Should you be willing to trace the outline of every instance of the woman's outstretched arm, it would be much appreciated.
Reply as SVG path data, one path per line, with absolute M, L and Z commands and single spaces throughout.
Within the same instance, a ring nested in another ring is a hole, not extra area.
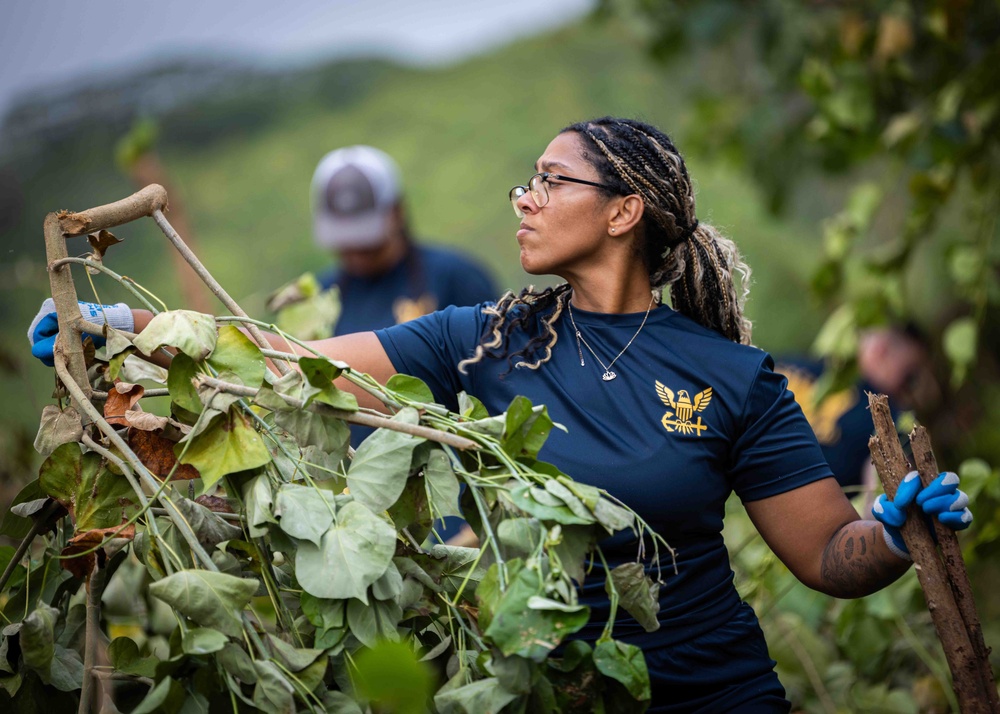
M 767 544 L 800 581 L 812 588 L 835 597 L 848 598 L 862 597 L 879 590 L 899 578 L 911 565 L 910 561 L 897 557 L 889 549 L 881 532 L 883 525 L 873 520 L 862 520 L 843 493 L 835 479 L 827 478 L 778 495 L 745 504 L 748 514 Z

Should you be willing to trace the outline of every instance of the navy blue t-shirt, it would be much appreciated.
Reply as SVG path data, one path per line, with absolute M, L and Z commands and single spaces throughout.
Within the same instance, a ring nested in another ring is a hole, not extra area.
M 469 258 L 454 250 L 414 244 L 409 255 L 386 274 L 369 278 L 349 276 L 337 268 L 319 277 L 320 283 L 325 290 L 336 284 L 339 288 L 342 311 L 334 330 L 334 335 L 371 331 L 404 322 L 451 305 L 466 306 L 497 299 L 499 295 L 492 279 L 482 267 Z
M 741 608 L 722 535 L 725 501 L 734 490 L 743 501 L 759 500 L 832 476 L 807 421 L 766 352 L 732 342 L 663 305 L 653 310 L 640 334 L 613 366 L 618 377 L 609 383 L 601 380 L 602 369 L 584 349 L 585 366 L 581 366 L 573 329 L 565 315 L 554 325 L 559 338 L 548 361 L 538 370 L 516 369 L 502 377 L 507 360 L 484 359 L 460 374 L 457 363 L 473 354 L 489 318 L 478 307 L 450 308 L 376 333 L 396 370 L 425 380 L 439 401 L 457 411 L 456 393 L 463 390 L 480 399 L 492 414 L 502 413 L 517 394 L 548 407 L 550 416 L 569 431 L 554 430 L 538 456 L 577 480 L 606 490 L 633 509 L 676 550 L 677 574 L 671 572 L 669 556 L 660 551 L 665 584 L 661 587 L 660 630 L 648 634 L 626 612 L 619 610 L 614 636 L 644 647 L 661 647 L 694 638 L 737 618 Z M 574 310 L 575 323 L 606 364 L 634 335 L 645 314 L 603 314 Z M 581 601 L 593 607 L 591 623 L 580 635 L 595 640 L 606 620 L 608 603 L 601 568 L 597 566 L 582 587 Z M 600 543 L 610 566 L 636 560 L 638 542 L 631 533 L 622 532 Z M 532 335 L 526 332 L 513 335 L 510 353 L 522 348 Z M 746 638 L 762 638 L 754 618 Z M 542 334 L 537 321 L 532 334 Z

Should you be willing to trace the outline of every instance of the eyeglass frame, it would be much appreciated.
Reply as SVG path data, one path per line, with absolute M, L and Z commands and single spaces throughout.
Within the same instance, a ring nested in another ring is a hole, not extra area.
M 533 201 L 538 208 L 541 208 L 549 203 L 548 195 L 549 193 L 547 187 L 545 190 L 546 201 L 540 204 L 535 197 L 535 192 L 530 187 L 536 177 L 541 177 L 541 182 L 546 183 L 551 178 L 561 181 L 587 185 L 614 191 L 614 187 L 592 181 L 570 177 L 564 175 L 547 172 L 538 172 L 530 177 L 527 185 L 516 185 L 511 188 L 508 193 L 508 197 L 518 218 L 523 218 L 525 214 L 516 204 L 517 200 L 522 196 L 530 193 Z M 514 193 L 518 189 L 522 189 L 523 192 L 515 196 Z

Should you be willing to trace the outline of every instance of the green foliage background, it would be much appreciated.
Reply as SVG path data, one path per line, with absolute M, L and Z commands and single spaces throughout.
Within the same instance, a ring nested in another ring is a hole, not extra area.
M 606 114 L 639 116 L 677 134 L 681 149 L 692 110 L 685 98 L 704 77 L 698 67 L 666 75 L 641 52 L 625 29 L 617 24 L 586 22 L 449 67 L 421 70 L 372 61 L 336 64 L 286 80 L 300 85 L 288 101 L 253 95 L 197 105 L 159 119 L 158 153 L 193 224 L 200 258 L 251 314 L 262 315 L 265 294 L 305 271 L 325 268 L 331 259 L 311 243 L 308 185 L 317 160 L 328 150 L 353 143 L 370 143 L 390 152 L 400 163 L 408 189 L 408 207 L 416 233 L 438 243 L 460 246 L 493 268 L 503 289 L 518 289 L 533 280 L 519 269 L 515 238 L 516 222 L 505 197 L 510 186 L 527 180 L 536 158 L 559 128 L 583 118 Z M 13 150 L 3 171 L 15 177 L 24 204 L 14 225 L 2 226 L 2 359 L 0 386 L 8 401 L 0 417 L 0 435 L 18 430 L 32 438 L 51 375 L 26 355 L 24 330 L 48 291 L 41 228 L 45 213 L 64 208 L 78 210 L 128 195 L 134 189 L 115 166 L 114 146 L 129 127 L 94 124 L 36 150 Z M 698 184 L 699 215 L 721 227 L 738 241 L 756 272 L 750 312 L 757 321 L 756 343 L 773 350 L 807 348 L 820 318 L 817 306 L 803 298 L 818 238 L 814 222 L 823 212 L 809 207 L 801 216 L 778 220 L 767 213 L 753 182 L 724 164 L 688 154 L 691 170 Z M 181 305 L 164 238 L 148 226 L 120 232 L 127 242 L 115 248 L 115 264 L 177 307 Z M 12 454 L 14 443 L 0 446 L 7 471 L 31 456 Z M 125 300 L 128 295 L 101 292 L 103 301 Z
M 634 31 L 615 18 L 589 21 L 445 68 L 419 69 L 377 61 L 339 63 L 289 76 L 280 96 L 243 95 L 200 104 L 159 117 L 159 154 L 194 226 L 200 258 L 252 315 L 262 315 L 265 295 L 304 271 L 322 269 L 330 259 L 311 244 L 308 186 L 315 163 L 327 150 L 353 143 L 373 143 L 396 157 L 403 170 L 415 234 L 469 251 L 495 270 L 502 288 L 517 289 L 531 281 L 516 264 L 515 221 L 505 197 L 510 185 L 525 181 L 544 146 L 563 125 L 604 113 L 637 116 L 669 131 L 684 151 L 698 188 L 699 214 L 737 241 L 755 272 L 749 312 L 755 323 L 755 344 L 772 352 L 807 351 L 831 310 L 810 295 L 813 273 L 826 256 L 823 220 L 841 210 L 856 183 L 884 178 L 889 161 L 878 156 L 863 166 L 811 164 L 778 146 L 748 157 L 745 144 L 768 146 L 760 133 L 785 107 L 750 101 L 734 89 L 731 104 L 706 97 L 705 87 L 731 87 L 738 76 L 732 63 L 742 55 L 699 44 L 725 16 L 711 10 L 726 3 L 702 3 L 684 59 L 661 65 L 651 61 Z M 758 608 L 789 693 L 809 710 L 928 710 L 948 704 L 940 688 L 942 663 L 912 574 L 886 593 L 854 603 L 833 602 L 790 583 L 786 572 L 735 513 L 728 521 L 743 595 Z M 5 256 L 0 267 L 0 388 L 7 399 L 0 417 L 0 477 L 16 484 L 30 478 L 39 460 L 29 446 L 53 377 L 28 357 L 23 330 L 48 291 L 41 232 L 44 213 L 61 208 L 81 209 L 126 196 L 134 189 L 114 165 L 114 146 L 129 127 L 95 122 L 40 147 L 8 147 L 3 173 L 22 201 L 19 213 L 0 227 Z M 173 306 L 181 306 L 164 239 L 153 228 L 122 230 L 126 243 L 115 248 L 115 268 L 149 286 Z M 908 308 L 929 323 L 952 296 L 948 287 L 949 258 L 940 242 L 924 241 L 913 250 L 904 286 Z M 987 512 L 977 512 L 976 548 L 967 555 L 974 568 L 988 645 L 997 643 L 994 570 L 996 526 Z M 873 222 L 864 226 L 864 246 L 879 248 L 909 210 L 901 193 L 889 193 Z M 962 476 L 987 503 L 1000 502 L 996 474 L 981 462 Z M 931 232 L 938 236 L 960 236 L 968 227 L 966 215 L 954 207 L 942 210 Z M 734 127 L 750 133 L 755 142 L 729 141 Z M 976 443 L 998 445 L 993 424 Z M 101 291 L 102 301 L 125 300 L 127 295 Z M 995 382 L 979 385 L 981 394 L 997 393 Z M 873 678 L 860 687 L 849 684 L 865 673 Z M 780 204 L 785 210 L 778 218 L 768 210 Z

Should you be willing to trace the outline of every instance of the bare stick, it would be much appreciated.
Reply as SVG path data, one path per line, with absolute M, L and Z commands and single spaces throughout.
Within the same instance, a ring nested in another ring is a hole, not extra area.
M 58 214 L 62 234 L 66 236 L 77 236 L 101 230 L 108 229 L 149 216 L 156 212 L 167 208 L 167 195 L 165 189 L 157 184 L 151 184 L 130 196 L 116 202 L 78 212 L 63 211 Z
M 935 531 L 950 585 L 959 611 L 963 620 L 979 665 L 979 674 L 990 703 L 991 710 L 1000 712 L 1000 699 L 989 658 L 990 651 L 985 644 L 968 574 L 958 539 L 955 531 L 934 520 Z M 939 472 L 927 429 L 918 425 L 911 433 L 910 440 L 916 465 L 923 485 L 927 486 L 936 478 Z
M 57 342 L 61 344 L 68 366 L 68 370 L 74 381 L 82 387 L 84 397 L 88 399 L 91 389 L 86 374 L 86 367 L 81 336 L 83 331 L 77 323 L 82 319 L 77 303 L 77 295 L 69 264 L 51 267 L 56 261 L 69 257 L 59 216 L 55 213 L 49 213 L 44 220 L 44 232 L 51 294 L 56 308 L 59 331 Z M 76 408 L 81 411 L 79 403 Z
M 100 630 L 100 614 L 101 598 L 106 581 L 104 568 L 95 563 L 86 586 L 87 592 L 84 661 L 84 670 L 78 714 L 87 714 L 91 709 L 91 705 L 95 695 L 95 677 L 93 676 Z
M 233 315 L 240 317 L 248 317 L 248 315 L 212 276 L 197 257 L 188 247 L 166 219 L 161 210 L 154 210 L 152 214 L 154 220 L 176 249 L 213 293 Z M 270 348 L 270 344 L 261 331 L 255 325 L 247 324 L 247 330 L 261 348 Z M 282 376 L 289 371 L 288 366 L 280 362 L 272 362 Z
M 354 412 L 327 407 L 324 412 L 347 422 L 375 428 L 384 428 L 401 432 L 452 446 L 461 449 L 473 449 L 479 447 L 473 440 L 453 434 L 424 426 L 401 423 L 388 418 L 360 412 Z M 256 396 L 259 390 L 200 374 L 196 380 L 201 384 L 231 394 L 251 398 Z M 299 409 L 306 409 L 304 400 L 276 392 L 286 403 Z
M 912 558 L 933 622 L 951 671 L 955 692 L 961 711 L 967 714 L 987 714 L 992 711 L 979 674 L 974 650 L 950 588 L 947 584 L 947 573 L 938 555 L 931 535 L 924 525 L 922 514 L 915 505 L 910 505 L 908 518 L 900 529 L 903 539 Z M 888 497 L 894 498 L 900 482 L 910 469 L 903 453 L 885 395 L 869 394 L 869 404 L 876 433 L 869 443 L 873 461 Z

